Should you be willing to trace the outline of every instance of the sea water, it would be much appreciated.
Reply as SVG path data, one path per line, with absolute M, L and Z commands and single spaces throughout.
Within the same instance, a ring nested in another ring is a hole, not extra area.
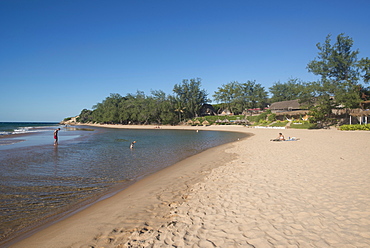
M 38 124 L 7 124 L 4 137 L 0 137 L 0 233 L 1 237 L 0 242 L 17 235 L 22 231 L 44 222 L 95 201 L 117 187 L 122 188 L 143 177 L 173 164 L 183 159 L 215 146 L 234 141 L 245 135 L 238 133 L 210 131 L 170 130 L 155 129 L 151 130 L 125 129 L 119 129 L 79 126 L 66 127 L 51 123 L 36 125 Z M 59 145 L 53 146 L 53 131 L 60 126 L 59 136 Z M 129 146 L 132 141 L 136 141 L 135 147 L 131 150 Z M 21 130 L 23 134 L 19 135 L 14 129 Z
M 54 122 L 0 122 L 0 136 L 2 135 L 19 134 L 26 133 L 41 132 L 59 125 L 58 123 Z

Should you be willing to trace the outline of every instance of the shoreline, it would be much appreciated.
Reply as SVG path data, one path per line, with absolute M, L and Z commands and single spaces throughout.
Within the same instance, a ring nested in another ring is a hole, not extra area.
M 286 136 L 295 136 L 302 140 L 295 142 L 270 142 L 270 138 L 275 138 L 279 130 L 254 129 L 241 126 L 211 126 L 207 127 L 190 127 L 192 129 L 250 133 L 254 136 L 207 150 L 151 175 L 143 179 L 111 197 L 95 204 L 70 217 L 36 233 L 32 236 L 12 245 L 11 247 L 87 247 L 144 247 L 156 244 L 161 245 L 177 245 L 184 248 L 193 243 L 199 247 L 227 247 L 232 246 L 253 247 L 286 247 L 290 246 L 311 247 L 352 247 L 365 247 L 370 244 L 370 234 L 367 228 L 370 224 L 370 214 L 367 209 L 370 202 L 370 194 L 368 194 L 370 169 L 367 165 L 370 159 L 369 152 L 370 132 L 346 132 L 335 130 L 307 130 L 287 129 L 283 131 Z M 187 127 L 169 127 L 173 129 L 190 129 Z
M 87 208 L 89 208 L 102 201 L 104 201 L 120 193 L 130 187 L 134 184 L 141 183 L 141 181 L 156 174 L 162 172 L 160 171 L 165 170 L 168 168 L 164 168 L 159 171 L 149 174 L 143 177 L 140 177 L 131 182 L 125 182 L 123 187 L 118 185 L 103 194 L 99 196 L 94 197 L 76 205 L 69 211 L 61 213 L 54 215 L 46 220 L 40 221 L 41 225 L 37 225 L 31 228 L 27 228 L 25 232 L 21 232 L 19 236 L 7 240 L 1 245 L 5 245 L 5 247 L 12 247 L 18 243 L 24 240 L 29 238 L 34 235 L 45 230 L 58 223 L 72 217 Z M 137 129 L 150 130 L 154 129 L 157 126 L 142 126 L 134 125 L 136 126 L 112 125 L 81 125 L 75 126 L 87 126 L 105 128 Z M 195 128 L 189 128 L 185 126 L 166 126 L 161 128 L 164 129 L 190 130 Z M 213 149 L 227 145 L 232 143 L 227 143 L 220 146 L 214 147 L 185 159 L 186 160 Z M 182 164 L 184 160 L 182 160 L 168 167 L 172 167 L 178 164 Z M 19 134 L 20 136 L 29 135 L 31 134 Z M 91 199 L 95 199 L 92 202 Z M 38 245 L 34 246 L 38 248 Z M 224 131 L 229 131 L 227 130 L 221 130 Z M 206 170 L 210 170 L 209 168 Z M 190 175 L 187 177 L 191 177 Z

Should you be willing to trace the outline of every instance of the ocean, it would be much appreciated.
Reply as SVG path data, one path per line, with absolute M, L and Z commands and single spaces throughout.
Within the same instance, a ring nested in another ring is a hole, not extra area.
M 123 189 L 139 179 L 207 149 L 245 137 L 245 134 L 228 132 L 208 131 L 148 129 L 116 129 L 99 127 L 79 126 L 62 126 L 57 123 L 0 123 L 0 244 L 7 240 L 46 222 L 49 222 L 89 204 L 118 189 Z M 53 131 L 60 126 L 59 137 L 59 145 L 53 146 Z M 132 141 L 136 141 L 135 147 L 131 150 L 129 146 Z

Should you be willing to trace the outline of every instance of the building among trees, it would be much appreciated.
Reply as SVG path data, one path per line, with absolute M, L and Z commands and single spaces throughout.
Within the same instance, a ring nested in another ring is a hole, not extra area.
M 287 119 L 293 119 L 291 118 L 297 119 L 301 119 L 306 117 L 309 111 L 300 104 L 298 99 L 294 100 L 284 101 L 272 103 L 270 107 L 269 106 L 270 111 L 276 115 L 276 119 L 279 120 L 283 121 Z
M 368 124 L 370 121 L 370 100 L 366 101 L 364 101 L 360 103 L 360 107 L 362 107 L 356 111 L 353 111 L 350 115 L 350 124 L 358 124 L 356 123 L 363 124 Z
M 272 113 L 286 112 L 290 111 L 294 111 L 301 110 L 301 104 L 300 104 L 298 99 L 294 100 L 284 101 L 276 102 L 272 103 L 270 107 L 268 108 L 270 109 Z

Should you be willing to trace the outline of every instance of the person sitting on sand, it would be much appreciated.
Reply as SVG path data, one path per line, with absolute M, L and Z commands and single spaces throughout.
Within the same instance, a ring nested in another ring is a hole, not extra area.
M 281 133 L 279 133 L 279 136 L 275 139 L 271 139 L 271 141 L 285 141 L 285 138 L 283 134 Z

